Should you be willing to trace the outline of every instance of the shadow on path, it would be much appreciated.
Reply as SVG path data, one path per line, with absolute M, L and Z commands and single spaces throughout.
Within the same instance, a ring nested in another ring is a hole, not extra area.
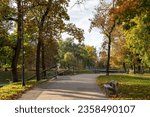
M 36 100 L 34 99 L 41 100 L 89 100 L 91 99 L 96 100 L 103 99 L 107 99 L 103 93 L 101 92 L 99 88 L 96 84 L 96 77 L 99 75 L 97 74 L 81 74 L 83 75 L 67 76 L 59 76 L 58 79 L 57 79 L 43 83 L 39 85 L 33 89 L 22 95 L 22 97 L 18 99 L 25 100 Z

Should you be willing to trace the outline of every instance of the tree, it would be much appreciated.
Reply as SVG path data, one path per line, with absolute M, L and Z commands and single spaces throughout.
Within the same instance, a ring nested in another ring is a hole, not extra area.
M 4 18 L 2 19 L 10 23 L 11 25 L 12 21 L 17 23 L 17 38 L 15 47 L 13 48 L 14 50 L 14 55 L 13 55 L 11 67 L 12 69 L 13 82 L 18 82 L 18 78 L 17 67 L 19 57 L 21 48 L 21 44 L 23 36 L 23 27 L 22 29 L 23 25 L 23 5 L 21 0 L 10 1 L 8 0 L 4 0 L 1 5 L 2 5 L 0 10 L 2 11 L 1 13 L 1 17 Z M 17 7 L 18 8 L 14 8 L 13 6 L 10 6 L 10 4 L 11 2 L 16 3 Z M 8 31 L 11 29 L 6 30 Z
M 150 49 L 149 44 L 150 41 L 148 40 L 149 36 L 150 27 L 149 23 L 150 15 L 149 6 L 150 8 L 149 0 L 137 0 L 131 1 L 133 0 L 128 0 L 120 1 L 118 0 L 117 5 L 118 9 L 116 10 L 115 14 L 119 21 L 119 23 L 123 28 L 124 29 L 123 32 L 125 36 L 126 40 L 126 45 L 129 51 L 128 53 L 129 59 L 128 59 L 134 68 L 134 74 L 136 70 L 136 66 L 138 68 L 138 72 L 141 73 L 141 71 L 144 66 L 148 66 L 149 67 L 149 47 Z
M 102 50 L 99 54 L 100 58 L 99 59 L 98 67 L 103 68 L 103 69 L 107 67 L 106 66 L 107 54 L 105 50 Z
M 55 1 L 49 0 L 47 1 L 36 1 L 32 2 L 33 6 L 36 6 L 29 13 L 30 18 L 34 19 L 30 22 L 29 20 L 29 25 L 33 25 L 30 23 L 33 22 L 37 25 L 36 30 L 39 33 L 37 34 L 36 35 L 38 39 L 36 40 L 38 41 L 37 44 L 36 61 L 36 72 L 37 80 L 40 80 L 40 64 L 42 61 L 42 68 L 44 71 L 46 67 L 45 64 L 45 44 L 44 46 L 45 42 L 44 41 L 48 39 L 57 39 L 59 35 L 60 38 L 61 30 L 63 30 L 64 24 L 64 20 L 68 20 L 69 18 L 68 13 L 67 15 L 67 10 L 66 8 L 68 4 L 68 0 L 66 1 Z M 40 56 L 42 56 L 42 60 L 41 61 Z M 41 52 L 42 50 L 42 54 Z
M 73 54 L 74 53 L 68 52 L 64 54 L 64 60 L 66 63 L 68 69 L 71 70 L 69 69 L 73 68 L 74 65 L 73 65 L 75 61 L 75 58 Z
M 48 39 L 44 41 L 45 45 L 44 43 L 45 47 L 45 64 L 46 66 L 44 67 L 48 68 L 52 66 L 56 66 L 56 65 L 58 62 L 58 52 L 59 46 L 57 40 L 53 39 Z
M 78 44 L 76 44 L 74 43 L 72 38 L 67 38 L 65 41 L 61 40 L 59 42 L 59 62 L 62 68 L 66 68 L 66 66 L 67 68 L 66 63 L 68 64 L 66 60 L 65 61 L 65 57 L 66 53 L 70 53 L 74 56 L 73 60 L 75 61 L 73 62 L 72 62 L 71 66 L 75 68 L 76 65 L 77 67 L 77 59 L 78 59 L 80 54 L 79 49 L 79 48 Z
M 76 25 L 71 23 L 67 24 L 65 28 L 65 32 L 67 32 L 71 37 L 72 35 L 73 39 L 75 39 L 79 41 L 80 42 L 82 42 L 84 40 L 84 36 L 83 33 L 84 35 L 84 30 L 83 30 L 80 28 L 76 27 Z
M 96 27 L 101 29 L 101 31 L 105 36 L 106 38 L 107 36 L 108 42 L 107 40 L 108 44 L 107 42 L 108 46 L 107 49 L 108 49 L 107 54 L 108 58 L 107 56 L 107 64 L 106 71 L 106 75 L 109 75 L 110 63 L 110 58 L 111 44 L 113 39 L 113 35 L 112 34 L 114 30 L 117 23 L 117 20 L 115 16 L 114 18 L 113 12 L 114 14 L 114 10 L 116 3 L 116 2 L 117 1 L 113 0 L 110 2 L 101 0 L 100 3 L 100 4 L 96 10 L 97 13 L 96 13 L 94 18 L 91 21 L 91 28 Z
M 79 43 L 74 43 L 73 40 L 74 39 L 68 38 L 64 41 L 61 40 L 59 43 L 59 57 L 60 61 L 59 61 L 62 68 L 66 68 L 66 60 L 64 60 L 64 55 L 69 52 L 69 53 L 73 54 L 74 59 L 72 59 L 72 64 L 71 64 L 73 68 L 74 69 L 78 69 L 76 70 L 82 69 L 91 68 L 95 67 L 97 59 L 96 50 L 93 46 L 90 46 Z
M 27 36 L 25 38 L 26 43 L 25 47 L 25 52 L 29 53 L 25 53 L 25 57 L 31 57 L 32 58 L 31 62 L 29 59 L 24 62 L 28 63 L 27 62 L 34 64 L 34 62 L 32 62 L 34 58 L 34 53 L 30 56 L 30 52 L 35 52 L 35 47 L 37 44 L 36 61 L 36 68 L 37 80 L 40 80 L 40 66 L 42 63 L 42 69 L 45 70 L 47 65 L 46 64 L 45 60 L 46 54 L 44 53 L 50 53 L 46 49 L 50 48 L 51 43 L 53 43 L 52 48 L 55 52 L 51 54 L 56 56 L 58 48 L 56 40 L 61 38 L 61 33 L 67 30 L 65 26 L 64 20 L 69 20 L 69 17 L 67 13 L 68 0 L 57 1 L 53 0 L 25 0 L 27 1 L 21 0 L 3 0 L 0 9 L 1 13 L 0 18 L 1 21 L 6 22 L 5 25 L 7 24 L 11 24 L 10 27 L 13 27 L 6 30 L 6 34 L 10 31 L 14 34 L 16 34 L 17 38 L 16 37 L 12 40 L 16 42 L 9 46 L 15 51 L 11 53 L 13 54 L 11 65 L 12 67 L 13 81 L 16 82 L 18 81 L 17 66 L 20 61 L 19 62 L 20 57 L 21 43 L 22 45 L 23 36 Z M 82 30 L 74 26 L 71 27 L 73 28 L 70 32 L 72 31 L 71 35 L 76 37 L 74 38 L 81 39 L 83 37 Z M 15 26 L 17 23 L 17 34 L 16 32 L 16 28 Z M 7 44 L 3 44 L 4 40 L 1 44 L 5 46 Z M 26 39 L 28 36 L 31 40 Z M 24 29 L 25 30 L 25 34 L 23 35 L 23 34 Z M 23 20 L 24 22 L 26 24 L 23 24 Z M 6 38 L 6 36 L 8 34 L 4 35 Z M 23 19 L 24 16 L 24 21 Z M 55 45 L 56 47 L 53 46 Z
M 130 50 L 134 55 L 134 61 L 137 63 L 135 63 L 138 67 L 138 72 L 141 73 L 141 67 L 144 66 L 150 66 L 150 61 L 149 63 L 150 58 L 149 54 L 150 50 L 149 51 L 150 47 L 150 43 L 149 39 L 150 35 L 146 27 L 147 27 L 145 23 L 140 19 L 142 18 L 136 17 L 133 20 L 136 24 L 137 25 L 131 28 L 125 32 L 127 41 L 127 45 Z
M 113 38 L 111 46 L 111 58 L 110 60 L 111 68 L 119 69 L 120 68 L 121 70 L 123 67 L 126 73 L 126 64 L 125 66 L 126 62 L 126 57 L 128 52 L 128 48 L 126 46 L 126 42 L 125 35 L 124 35 L 122 27 L 118 25 L 117 24 L 112 34 Z M 102 46 L 104 51 L 107 51 L 107 48 L 105 47 L 107 42 L 104 42 Z
M 96 50 L 93 46 L 85 45 L 84 49 L 86 53 L 87 54 L 83 54 L 86 55 L 84 57 L 84 61 L 86 65 L 86 67 L 90 68 L 88 69 L 95 67 L 96 65 L 97 58 L 96 51 Z

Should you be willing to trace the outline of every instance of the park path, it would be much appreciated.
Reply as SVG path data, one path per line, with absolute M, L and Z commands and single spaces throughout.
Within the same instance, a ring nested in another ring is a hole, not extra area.
M 98 74 L 80 74 L 82 75 L 64 76 L 58 76 L 58 78 L 53 80 L 50 80 L 41 84 L 40 84 L 36 87 L 22 95 L 22 97 L 18 99 L 20 100 L 92 100 L 107 99 L 104 94 L 100 91 L 99 87 L 96 84 L 96 77 L 100 75 Z

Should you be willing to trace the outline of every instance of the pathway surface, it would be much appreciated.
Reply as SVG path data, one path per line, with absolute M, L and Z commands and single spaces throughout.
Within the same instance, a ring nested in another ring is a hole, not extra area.
M 107 99 L 103 93 L 101 92 L 99 88 L 96 84 L 96 77 L 100 74 L 81 74 L 83 75 L 65 76 L 60 76 L 56 79 L 54 80 L 50 80 L 47 82 L 41 84 L 29 91 L 22 95 L 22 97 L 18 99 L 21 100 L 92 100 Z

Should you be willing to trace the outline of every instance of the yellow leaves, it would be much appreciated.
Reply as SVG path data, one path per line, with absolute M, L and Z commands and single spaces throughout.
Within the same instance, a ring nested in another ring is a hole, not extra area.
M 136 9 L 136 7 L 137 7 L 139 3 L 138 4 L 138 0 L 124 0 L 121 4 L 120 2 L 118 9 L 117 8 L 118 14 L 121 14 L 127 12 L 132 12 L 130 10 Z
M 65 52 L 64 59 L 66 62 L 72 62 L 73 58 L 74 60 L 74 56 L 71 52 L 67 52 L 66 54 Z
M 10 100 L 15 99 L 19 96 L 25 91 L 36 84 L 36 83 L 35 79 L 34 81 L 31 81 L 27 82 L 26 87 L 22 87 L 21 83 L 14 83 L 9 85 L 3 86 L 5 87 L 0 88 L 0 100 Z

